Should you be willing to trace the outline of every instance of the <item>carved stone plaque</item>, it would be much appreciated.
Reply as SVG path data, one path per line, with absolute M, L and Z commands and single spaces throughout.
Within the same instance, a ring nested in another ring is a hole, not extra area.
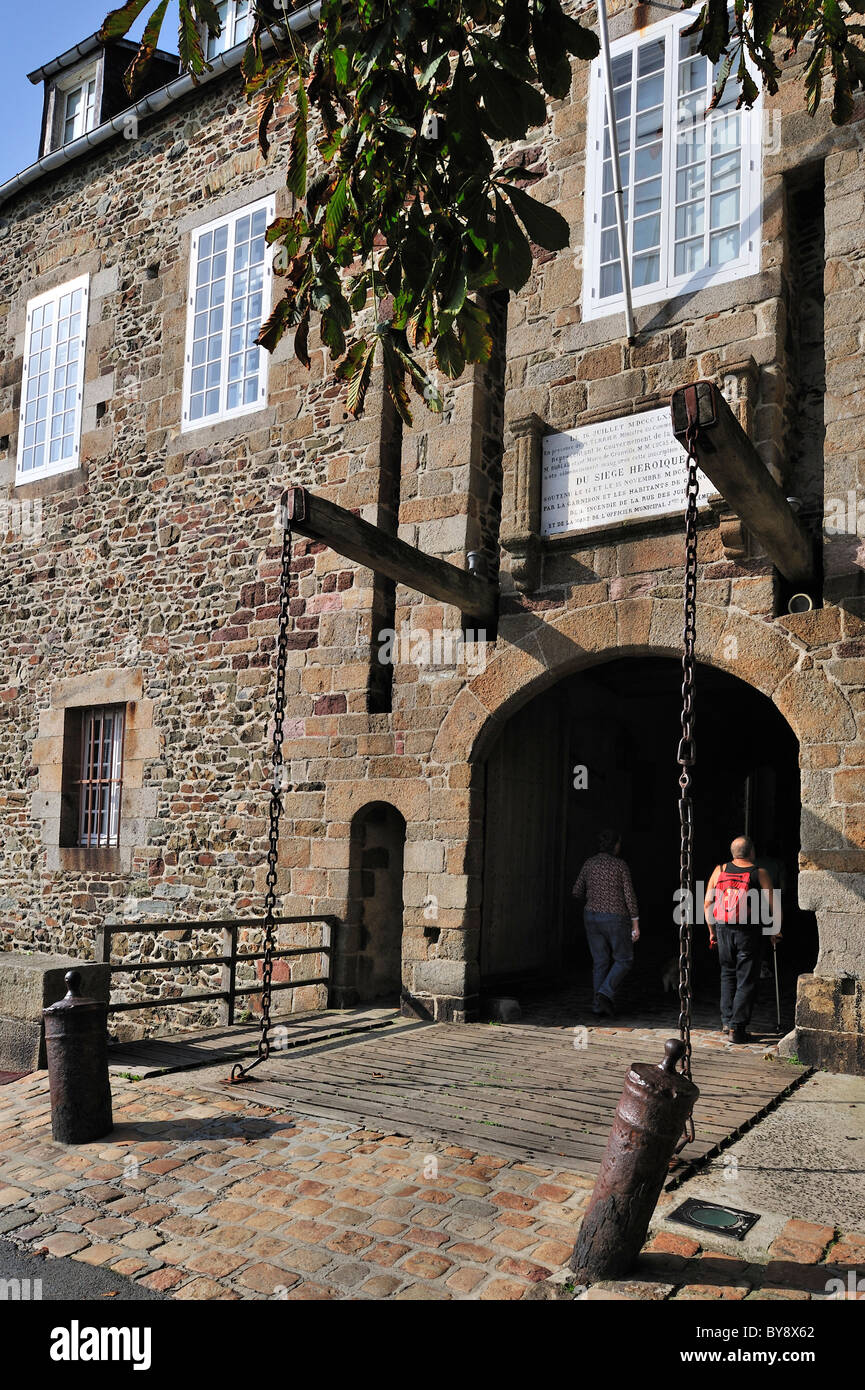
M 613 524 L 685 512 L 686 453 L 673 435 L 668 407 L 599 422 L 543 437 L 540 534 L 544 536 L 591 530 Z M 703 503 L 719 494 L 701 470 L 699 501 Z

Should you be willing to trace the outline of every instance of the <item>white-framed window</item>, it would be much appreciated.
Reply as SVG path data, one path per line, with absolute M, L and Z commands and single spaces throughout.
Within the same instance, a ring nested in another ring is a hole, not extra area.
M 272 291 L 272 268 L 265 241 L 265 230 L 275 215 L 275 200 L 268 197 L 197 229 L 192 237 L 185 362 L 182 427 L 184 431 L 252 412 L 267 404 L 267 356 L 255 343 L 264 318 L 269 314 Z
M 208 60 L 225 52 L 245 41 L 248 37 L 252 27 L 252 0 L 220 0 L 215 6 L 222 27 L 219 37 L 207 32 L 206 56 Z
M 681 12 L 611 45 L 614 100 L 621 166 L 627 240 L 634 304 L 650 304 L 759 271 L 763 99 L 750 110 L 735 110 L 740 84 L 731 76 L 719 107 L 705 116 L 718 69 L 696 51 L 700 35 L 687 36 L 681 31 L 694 21 L 692 12 Z M 603 68 L 597 59 L 591 69 L 587 154 L 583 318 L 596 319 L 621 310 L 624 301 Z
M 79 462 L 89 285 L 89 276 L 84 275 L 30 301 L 27 308 L 16 482 L 20 483 L 75 468 Z
M 97 85 L 96 76 L 94 75 L 64 93 L 59 93 L 60 99 L 64 101 L 62 128 L 62 144 L 68 144 L 96 126 L 96 99 Z

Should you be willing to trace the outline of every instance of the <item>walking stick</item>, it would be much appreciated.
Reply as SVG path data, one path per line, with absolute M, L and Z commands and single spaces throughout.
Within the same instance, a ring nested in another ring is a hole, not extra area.
M 777 945 L 773 940 L 773 947 L 772 951 L 773 957 L 775 986 L 776 1008 L 777 1030 L 780 1034 L 781 1028 L 780 997 L 779 992 L 778 960 L 777 959 Z

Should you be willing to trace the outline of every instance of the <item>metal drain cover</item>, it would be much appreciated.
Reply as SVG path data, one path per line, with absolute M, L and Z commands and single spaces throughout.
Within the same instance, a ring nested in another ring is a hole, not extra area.
M 668 1219 L 716 1235 L 742 1240 L 748 1232 L 760 1218 L 757 1214 L 689 1197 Z

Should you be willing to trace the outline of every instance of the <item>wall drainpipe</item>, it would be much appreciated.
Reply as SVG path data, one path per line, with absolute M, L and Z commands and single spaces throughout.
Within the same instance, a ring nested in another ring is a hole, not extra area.
M 606 113 L 610 140 L 614 191 L 625 307 L 624 306 L 626 332 L 629 344 L 635 341 L 635 326 L 633 312 L 630 264 L 627 252 L 627 237 L 624 213 L 624 204 L 618 138 L 614 107 L 614 96 L 607 16 L 606 0 L 598 0 L 598 15 L 600 40 L 604 74 Z

